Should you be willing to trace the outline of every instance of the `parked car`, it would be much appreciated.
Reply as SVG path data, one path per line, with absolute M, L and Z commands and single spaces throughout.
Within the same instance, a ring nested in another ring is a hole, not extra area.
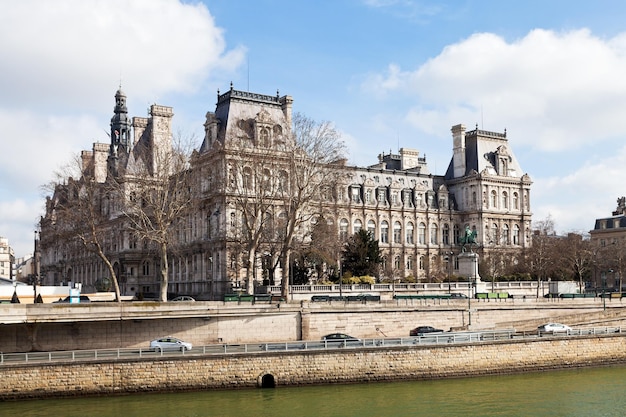
M 189 296 L 178 296 L 170 300 L 176 302 L 183 301 L 187 301 L 191 302 L 196 301 L 193 297 Z
M 421 336 L 425 334 L 432 333 L 443 333 L 444 331 L 440 329 L 435 328 L 431 326 L 420 326 L 416 328 L 415 328 L 410 331 L 410 336 Z
M 192 350 L 192 344 L 181 340 L 174 337 L 169 336 L 153 340 L 150 343 L 150 349 L 154 351 L 177 350 L 183 351 Z
M 337 344 L 341 344 L 343 346 L 350 344 L 358 343 L 361 341 L 357 338 L 343 333 L 332 333 L 322 337 L 322 342 L 326 342 L 327 345 Z
M 451 293 L 450 296 L 450 298 L 465 299 L 469 298 L 468 297 L 466 294 L 460 293 Z
M 542 325 L 538 327 L 538 331 L 541 332 L 549 332 L 553 333 L 558 332 L 568 332 L 572 330 L 572 328 L 566 325 L 559 323 L 548 323 Z

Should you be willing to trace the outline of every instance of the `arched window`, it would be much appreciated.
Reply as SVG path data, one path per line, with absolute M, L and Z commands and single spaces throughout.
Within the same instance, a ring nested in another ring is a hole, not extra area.
M 263 177 L 262 190 L 259 190 L 262 192 L 266 194 L 270 193 L 271 189 L 272 189 L 271 176 L 270 170 L 266 168 L 267 169 L 263 169 Z
M 418 226 L 418 244 L 424 245 L 426 241 L 425 234 L 426 226 L 422 221 Z
M 508 194 L 505 190 L 502 194 L 502 208 L 504 209 L 508 209 L 509 205 L 508 204 Z
M 430 243 L 433 244 L 437 244 L 438 242 L 438 228 L 437 224 L 433 223 L 432 225 L 431 223 L 430 234 Z
M 413 264 L 413 260 L 412 256 L 408 256 L 406 260 L 406 267 L 407 271 L 412 271 L 414 266 Z
M 348 237 L 348 228 L 349 224 L 348 220 L 344 218 L 340 220 L 339 227 L 340 240 L 345 241 Z
M 252 171 L 250 167 L 245 167 L 243 170 L 242 179 L 243 183 L 243 187 L 245 191 L 252 191 L 253 187 Z
M 453 227 L 453 244 L 455 244 L 459 243 L 460 237 L 460 229 L 458 224 L 454 224 Z
M 519 194 L 516 192 L 514 192 L 513 195 L 513 209 L 518 210 L 519 210 Z
M 282 212 L 278 214 L 277 231 L 276 235 L 281 239 L 284 237 L 287 221 L 287 216 L 285 212 Z
M 425 268 L 425 257 L 422 255 L 420 255 L 419 258 L 419 270 L 422 270 L 422 272 Z
M 400 256 L 396 256 L 394 259 L 394 267 L 396 270 L 400 270 L 401 268 L 401 260 Z
M 371 234 L 372 238 L 375 238 L 376 236 L 376 225 L 374 221 L 372 220 L 368 220 L 367 225 L 367 232 Z
M 271 146 L 270 137 L 270 130 L 266 127 L 265 127 L 260 130 L 260 140 L 261 146 L 268 148 Z
M 504 224 L 502 228 L 502 244 L 505 245 L 509 245 L 509 226 L 506 224 Z
M 400 222 L 396 221 L 394 224 L 393 229 L 393 242 L 399 244 L 402 242 L 401 237 L 402 227 Z
M 450 231 L 449 224 L 445 223 L 443 226 L 442 231 L 442 243 L 446 245 L 449 245 L 450 243 Z
M 492 190 L 491 193 L 491 208 L 496 208 L 497 206 L 497 192 L 494 190 Z
M 414 244 L 414 225 L 412 222 L 408 222 L 406 228 L 406 243 L 409 244 Z
M 362 224 L 361 220 L 358 219 L 354 221 L 353 228 L 353 233 L 358 233 L 362 228 Z
M 288 193 L 289 191 L 288 175 L 286 171 L 281 171 L 279 172 L 278 181 L 278 192 L 283 193 Z
M 499 231 L 498 225 L 494 223 L 492 226 L 492 240 L 495 245 L 499 244 L 499 238 L 500 240 Z
M 514 225 L 513 230 L 513 245 L 519 245 L 520 243 L 520 229 L 518 225 Z
M 383 221 L 381 222 L 380 239 L 381 243 L 389 243 L 389 225 L 387 221 Z

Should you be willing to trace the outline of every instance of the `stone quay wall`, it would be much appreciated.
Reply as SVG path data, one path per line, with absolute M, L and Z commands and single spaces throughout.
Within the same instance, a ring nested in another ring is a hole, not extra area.
M 581 299 L 568 301 L 526 300 L 511 299 L 499 301 L 435 300 L 410 300 L 394 303 L 282 303 L 278 305 L 230 305 L 200 302 L 190 303 L 95 303 L 74 305 L 64 304 L 28 304 L 22 305 L 0 304 L 0 352 L 16 352 L 122 348 L 146 348 L 152 339 L 169 335 L 181 338 L 197 346 L 219 343 L 246 343 L 276 341 L 319 340 L 323 335 L 335 332 L 343 332 L 359 338 L 406 337 L 411 329 L 421 325 L 431 325 L 444 330 L 457 329 L 483 330 L 498 329 L 514 329 L 521 332 L 536 330 L 538 325 L 551 321 L 562 322 L 574 327 L 611 327 L 626 326 L 626 300 L 610 300 L 606 305 L 596 300 Z
M 416 380 L 513 373 L 590 366 L 601 366 L 626 362 L 626 334 L 574 338 L 555 337 L 474 344 L 356 349 L 348 348 L 325 351 L 262 353 L 238 355 L 193 355 L 154 359 L 116 360 L 92 362 L 71 362 L 52 364 L 3 365 L 0 369 L 0 400 L 55 397 L 108 395 L 125 393 L 247 388 L 257 387 L 268 381 L 278 387 L 284 386 L 405 380 Z

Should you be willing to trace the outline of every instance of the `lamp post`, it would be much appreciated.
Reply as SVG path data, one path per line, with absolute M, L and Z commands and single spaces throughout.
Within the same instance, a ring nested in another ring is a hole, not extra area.
M 450 295 L 451 291 L 451 283 L 452 265 L 454 252 L 447 252 L 446 255 L 447 253 L 446 259 L 448 263 L 448 292 Z
M 606 299 L 605 295 L 606 277 L 606 273 L 604 272 L 603 271 L 601 279 L 602 281 L 602 292 L 601 294 L 603 302 L 603 311 L 607 310 L 606 309 Z
M 471 309 L 472 289 L 472 276 L 468 277 L 468 329 L 469 331 L 469 326 L 471 326 Z

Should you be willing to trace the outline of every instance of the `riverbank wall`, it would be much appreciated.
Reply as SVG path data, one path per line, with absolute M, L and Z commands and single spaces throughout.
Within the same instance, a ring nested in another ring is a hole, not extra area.
M 377 348 L 345 348 L 330 350 L 273 353 L 269 352 L 232 355 L 194 355 L 126 360 L 106 360 L 44 364 L 23 364 L 3 365 L 0 369 L 0 400 L 60 397 L 108 395 L 147 392 L 251 388 L 265 386 L 288 386 L 432 379 L 503 374 L 626 363 L 626 335 L 620 333 L 615 335 L 526 339 L 503 342 L 482 342 L 467 344 Z
M 122 303 L 56 304 L 0 304 L 0 352 L 18 352 L 123 348 L 146 348 L 152 339 L 169 335 L 178 337 L 197 346 L 219 343 L 244 343 L 278 341 L 319 340 L 323 335 L 336 332 L 346 333 L 358 338 L 407 337 L 411 329 L 423 325 L 430 325 L 444 330 L 457 329 L 479 330 L 512 329 L 523 332 L 536 330 L 538 325 L 552 321 L 561 322 L 574 327 L 626 327 L 626 299 L 611 300 L 587 299 L 562 300 L 534 299 L 523 300 L 511 299 L 486 301 L 462 300 L 403 300 L 395 302 L 367 303 L 291 303 L 246 305 L 209 302 L 173 303 L 142 302 Z

